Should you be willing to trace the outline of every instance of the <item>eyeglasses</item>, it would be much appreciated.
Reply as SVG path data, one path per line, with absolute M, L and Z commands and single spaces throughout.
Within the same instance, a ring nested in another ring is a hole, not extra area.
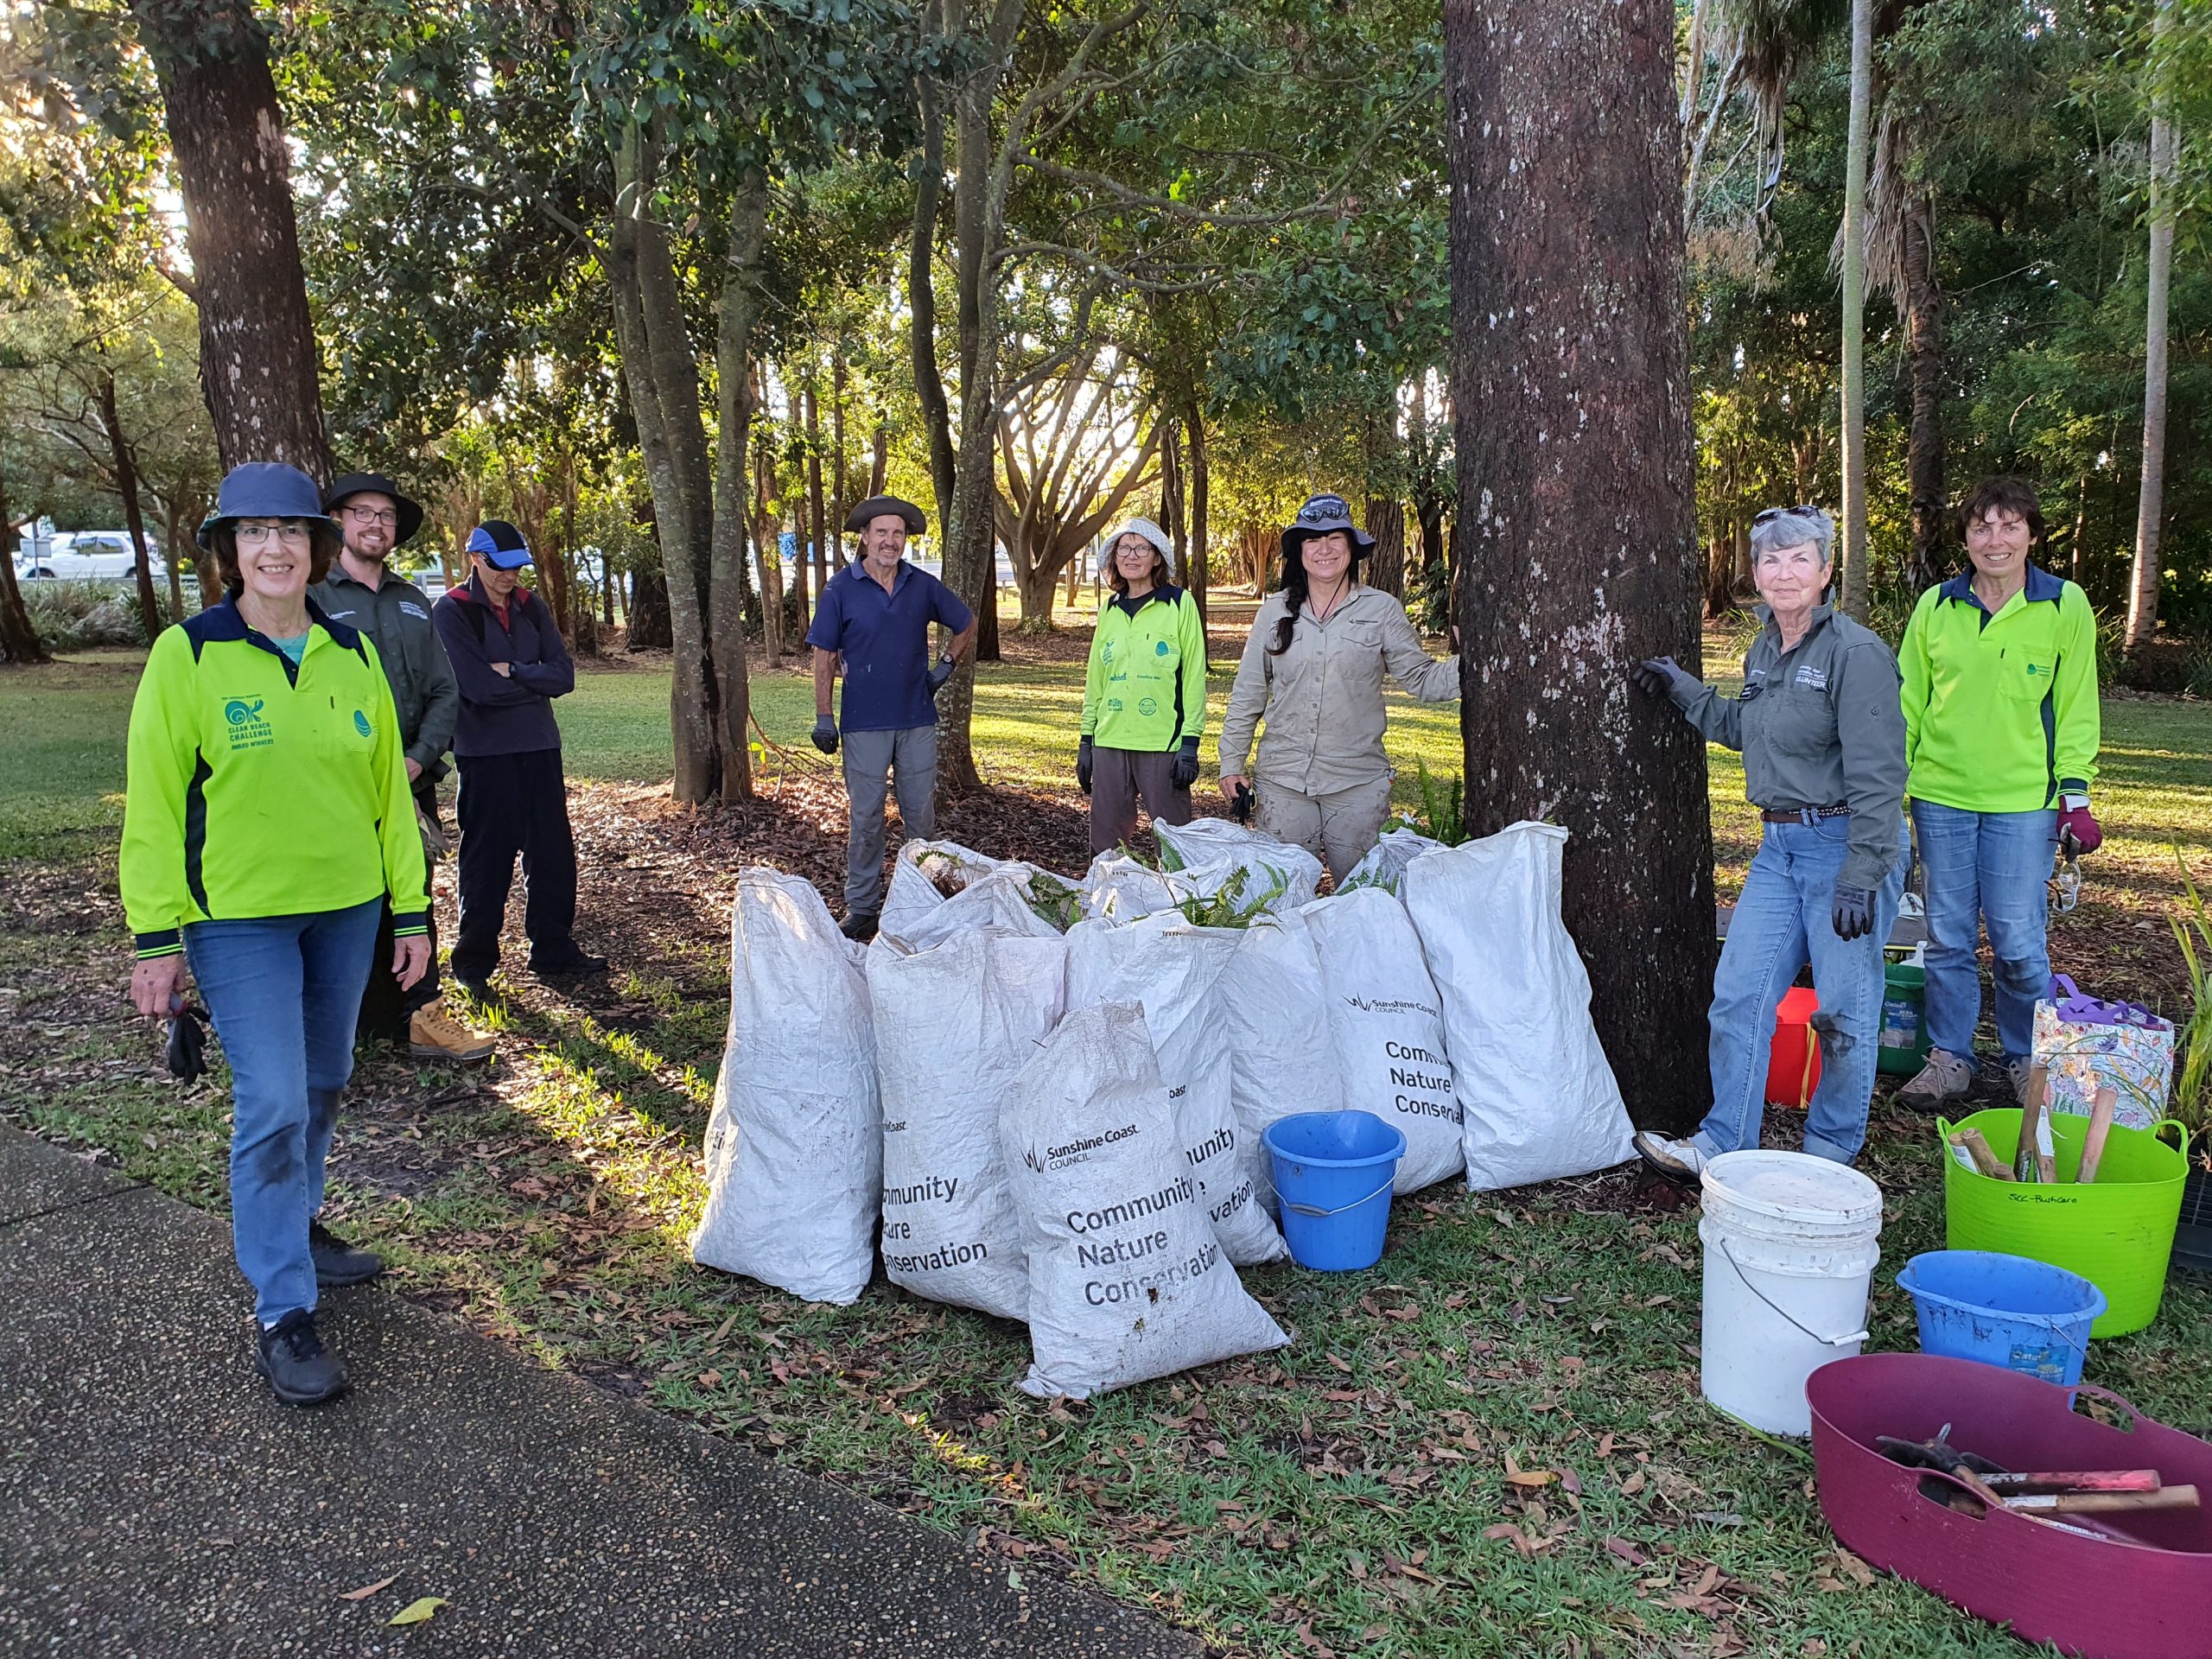
M 234 525 L 234 538 L 240 547 L 259 546 L 273 537 L 286 543 L 307 543 L 310 538 L 309 526 L 302 520 L 289 519 L 273 523 L 260 521 L 240 521 Z
M 388 528 L 396 527 L 397 521 L 397 510 L 346 506 L 340 510 L 346 517 L 363 525 L 378 525 Z
M 1809 516 L 1826 519 L 1827 516 L 1824 510 L 1813 504 L 1802 504 L 1788 507 L 1770 507 L 1756 512 L 1751 521 L 1754 525 L 1762 524 L 1783 517 L 1798 516 Z

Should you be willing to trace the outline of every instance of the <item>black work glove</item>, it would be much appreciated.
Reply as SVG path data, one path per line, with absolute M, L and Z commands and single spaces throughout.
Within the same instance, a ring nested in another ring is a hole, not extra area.
M 953 675 L 957 664 L 949 658 L 941 659 L 927 672 L 926 682 L 929 695 L 933 699 Z
M 175 1005 L 168 1022 L 165 1056 L 168 1071 L 176 1078 L 188 1084 L 205 1075 L 209 1070 L 204 1056 L 205 1038 L 201 1025 L 202 1013 L 194 1005 L 180 1002 Z
M 1094 741 L 1091 736 L 1086 735 L 1080 739 L 1076 766 L 1076 775 L 1081 791 L 1087 796 L 1091 792 L 1094 773 Z
M 1630 671 L 1631 678 L 1643 691 L 1656 697 L 1670 698 L 1677 685 L 1698 683 L 1669 657 L 1663 656 L 1642 661 Z
M 1198 739 L 1188 737 L 1182 741 L 1179 753 L 1171 766 L 1170 775 L 1171 787 L 1180 790 L 1189 790 L 1199 776 Z
M 1874 929 L 1873 894 L 1871 889 L 1839 884 L 1834 888 L 1832 925 L 1837 937 L 1845 941 L 1853 940 L 1871 933 Z
M 811 734 L 811 739 L 817 748 L 825 754 L 834 754 L 838 747 L 838 729 L 831 715 L 824 714 L 818 716 Z
M 1249 824 L 1252 818 L 1255 803 L 1253 791 L 1248 784 L 1240 783 L 1235 792 L 1231 804 L 1231 815 L 1239 824 Z

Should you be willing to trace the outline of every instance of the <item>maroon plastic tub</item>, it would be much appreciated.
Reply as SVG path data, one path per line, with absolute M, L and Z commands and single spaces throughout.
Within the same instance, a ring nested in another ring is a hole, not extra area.
M 2129 1428 L 2100 1422 L 2074 1408 L 2072 1389 L 1991 1365 L 1919 1354 L 1888 1353 L 1841 1359 L 1818 1369 L 1807 1382 L 1820 1502 L 1834 1533 L 1855 1554 L 2024 1638 L 2094 1659 L 2212 1659 L 2212 1510 L 2116 1513 L 2094 1517 L 2126 1535 L 2126 1541 L 2078 1536 L 2008 1511 L 1961 1513 L 1942 1501 L 1946 1491 L 1967 1491 L 1948 1476 L 1900 1467 L 1872 1447 L 1878 1434 L 1929 1440 L 1949 1427 L 1949 1443 L 2018 1471 L 2157 1468 L 2165 1485 L 2194 1482 L 2212 1502 L 2212 1445 L 2141 1415 L 2117 1396 L 2086 1384 L 2077 1393 L 2106 1403 Z

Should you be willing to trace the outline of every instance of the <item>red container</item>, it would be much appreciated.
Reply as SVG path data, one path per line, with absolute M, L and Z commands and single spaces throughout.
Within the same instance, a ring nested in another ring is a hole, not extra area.
M 1765 1102 L 1805 1110 L 1821 1076 L 1821 1060 L 1818 1039 L 1809 1023 L 1818 1008 L 1817 992 L 1811 987 L 1795 987 L 1787 991 L 1779 1006 L 1772 1039 L 1764 1095 Z
M 1807 1383 L 1820 1503 L 1838 1539 L 1859 1555 L 2024 1638 L 2094 1659 L 2212 1659 L 2212 1510 L 2094 1516 L 2129 1541 L 2082 1537 L 2005 1510 L 1961 1514 L 1929 1493 L 1967 1490 L 1948 1476 L 1901 1467 L 1872 1448 L 1876 1435 L 1927 1440 L 1950 1426 L 1949 1442 L 2016 1471 L 2156 1468 L 2166 1485 L 2193 1482 L 2212 1500 L 2212 1445 L 2139 1415 L 2115 1395 L 2084 1384 L 2078 1392 L 2107 1403 L 2131 1428 L 2112 1427 L 2074 1409 L 2069 1389 L 1990 1365 L 1919 1354 L 1888 1353 L 1836 1360 L 1815 1371 Z

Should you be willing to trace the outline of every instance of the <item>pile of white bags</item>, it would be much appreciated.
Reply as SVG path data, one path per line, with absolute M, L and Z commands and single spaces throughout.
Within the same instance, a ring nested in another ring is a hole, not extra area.
M 1468 1185 L 1481 1191 L 1513 1187 L 1605 1168 L 1633 1156 L 1632 1131 L 1618 1085 L 1591 1020 L 1587 972 L 1560 916 L 1564 828 L 1525 821 L 1492 836 L 1423 855 L 1407 867 L 1403 897 L 1443 1005 L 1445 1033 L 1461 1108 Z
M 1232 1102 L 1230 1052 L 1218 1027 L 1214 991 L 1243 937 L 1238 930 L 1198 927 L 1167 911 L 1122 927 L 1101 920 L 1079 923 L 1067 936 L 1067 1006 L 1071 1011 L 1106 1002 L 1139 1004 L 1173 1108 L 1188 1166 L 1199 1183 L 1202 1205 L 1231 1262 L 1244 1267 L 1282 1259 L 1287 1252 L 1257 1196 Z
M 1327 993 L 1313 938 L 1302 911 L 1259 917 L 1243 932 L 1232 961 L 1216 983 L 1220 1041 L 1230 1052 L 1231 1092 L 1247 1173 L 1269 1214 L 1279 1209 L 1262 1136 L 1268 1125 L 1292 1114 L 1344 1109 L 1342 1068 L 1330 1018 Z
M 1423 961 L 1420 938 L 1399 900 L 1380 887 L 1364 887 L 1316 901 L 1300 912 L 1312 934 L 1327 995 L 1333 1046 L 1340 1063 L 1346 1107 L 1370 1112 L 1403 1132 L 1408 1144 L 1395 1172 L 1394 1192 L 1403 1195 L 1460 1173 L 1465 1166 L 1461 1116 L 1438 993 Z
M 1026 911 L 1027 929 L 969 928 L 912 953 L 881 934 L 868 952 L 867 971 L 883 1113 L 882 1251 L 887 1277 L 915 1294 L 1018 1320 L 1027 1318 L 1028 1274 L 998 1139 L 1002 1096 L 1060 1018 L 1065 942 Z M 971 887 L 936 912 L 932 921 L 950 914 L 977 888 Z
M 1348 873 L 1334 891 L 1340 895 L 1364 887 L 1378 887 L 1402 897 L 1404 871 L 1414 859 L 1446 844 L 1403 826 L 1384 830 L 1373 849 Z
M 1173 875 L 1154 869 L 1126 854 L 1111 850 L 1096 855 L 1080 884 L 1082 913 L 1085 918 L 1128 924 L 1152 914 L 1177 909 L 1185 900 L 1197 896 L 1197 889 Z
M 1063 932 L 1079 913 L 1077 886 L 1025 861 L 995 860 L 950 842 L 912 841 L 901 847 L 879 917 L 878 934 L 917 950 L 970 928 L 995 925 L 1023 931 Z
M 1141 1011 L 1131 1004 L 1105 1004 L 1070 1014 L 1003 1097 L 1001 1133 L 1027 1245 L 1033 1362 L 1021 1388 L 1037 1396 L 1082 1397 L 1226 1358 L 1282 1347 L 1288 1338 L 1243 1289 L 1205 1217 Z
M 710 1194 L 690 1244 L 694 1260 L 702 1265 L 747 1275 L 810 1300 L 849 1304 L 858 1298 L 872 1277 L 883 1143 L 866 984 L 854 946 L 842 936 L 820 896 L 804 879 L 756 867 L 741 873 L 732 919 L 731 1010 L 703 1151 Z
M 1155 823 L 1154 828 L 1161 849 L 1162 862 L 1202 898 L 1211 899 L 1235 887 L 1227 907 L 1239 918 L 1262 912 L 1281 914 L 1313 900 L 1324 866 L 1304 849 L 1222 818 L 1199 818 L 1180 826 Z

